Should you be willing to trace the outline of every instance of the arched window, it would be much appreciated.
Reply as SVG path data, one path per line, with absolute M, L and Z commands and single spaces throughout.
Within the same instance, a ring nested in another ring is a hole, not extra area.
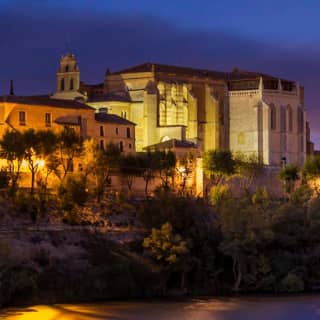
M 60 84 L 60 90 L 63 91 L 65 90 L 65 83 L 64 78 L 62 78 Z
M 298 107 L 298 133 L 303 133 L 304 125 L 304 121 L 303 117 L 304 119 L 303 111 L 301 107 Z
M 274 105 L 275 104 L 270 104 L 270 129 L 272 130 L 276 130 L 276 119 L 277 121 L 276 113 L 276 109 Z
M 287 131 L 286 130 L 287 125 L 286 122 L 286 108 L 283 106 L 281 106 L 280 115 L 280 130 L 283 132 Z
M 288 124 L 288 128 L 289 132 L 292 132 L 293 128 L 293 113 L 292 108 L 289 104 L 287 107 Z
M 74 81 L 72 77 L 70 80 L 70 90 L 74 90 Z
M 65 70 L 65 72 L 69 72 L 69 65 L 66 65 Z

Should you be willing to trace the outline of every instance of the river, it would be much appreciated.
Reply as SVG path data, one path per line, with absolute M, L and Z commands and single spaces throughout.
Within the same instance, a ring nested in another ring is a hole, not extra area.
M 315 319 L 320 320 L 320 296 L 305 296 L 303 297 L 284 297 L 234 298 L 221 298 L 193 299 L 186 301 L 172 302 L 174 301 L 126 302 L 113 302 L 90 304 L 75 304 L 42 305 L 23 308 L 11 308 L 0 311 L 0 319 L 19 320 L 102 320 L 106 319 L 119 320 L 185 320 L 249 320 L 253 319 L 260 320 L 311 320 Z

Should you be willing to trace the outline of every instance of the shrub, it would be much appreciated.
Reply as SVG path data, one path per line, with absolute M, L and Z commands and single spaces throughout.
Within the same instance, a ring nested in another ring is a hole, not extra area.
M 282 292 L 293 293 L 298 292 L 302 292 L 304 289 L 304 283 L 302 279 L 296 275 L 292 273 L 288 273 L 288 275 L 282 279 L 279 285 L 279 291 Z
M 220 206 L 231 197 L 231 192 L 229 186 L 225 185 L 216 185 L 218 186 L 213 186 L 210 190 L 210 196 L 209 194 L 210 199 L 210 203 L 215 206 L 219 207 Z
M 83 177 L 77 178 L 73 177 L 69 177 L 65 183 L 60 185 L 58 189 L 58 196 L 60 200 L 62 209 L 69 211 L 73 209 L 74 205 L 83 206 L 87 200 L 88 196 L 86 185 L 86 181 Z

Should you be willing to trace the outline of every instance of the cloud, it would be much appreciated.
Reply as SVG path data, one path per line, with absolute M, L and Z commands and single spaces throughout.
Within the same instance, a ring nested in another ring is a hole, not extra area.
M 0 11 L 0 50 L 1 54 L 0 69 L 0 93 L 8 93 L 9 79 L 14 79 L 16 94 L 32 94 L 54 92 L 55 75 L 60 55 L 69 50 L 76 54 L 80 65 L 82 79 L 89 82 L 101 82 L 106 68 L 114 70 L 149 61 L 221 70 L 229 70 L 236 66 L 245 69 L 259 71 L 297 80 L 305 86 L 306 96 L 306 104 L 309 110 L 313 132 L 320 137 L 318 102 L 320 97 L 318 86 L 320 75 L 320 49 L 317 45 L 306 47 L 285 47 L 278 43 L 271 43 L 266 39 L 254 40 L 234 33 L 219 31 L 180 30 L 166 20 L 153 16 L 139 15 L 119 15 L 91 10 L 87 13 L 83 6 L 77 10 L 72 10 L 70 6 L 48 5 L 52 2 L 33 1 L 31 6 L 26 6 L 26 2 L 16 0 L 16 6 L 10 5 Z

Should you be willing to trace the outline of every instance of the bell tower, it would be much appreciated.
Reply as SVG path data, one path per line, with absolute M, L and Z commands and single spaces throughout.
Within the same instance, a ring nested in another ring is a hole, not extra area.
M 56 74 L 56 91 L 52 98 L 57 99 L 73 100 L 80 97 L 85 98 L 85 96 L 79 92 L 80 82 L 80 71 L 74 54 L 66 54 L 61 57 L 60 62 L 59 68 Z

